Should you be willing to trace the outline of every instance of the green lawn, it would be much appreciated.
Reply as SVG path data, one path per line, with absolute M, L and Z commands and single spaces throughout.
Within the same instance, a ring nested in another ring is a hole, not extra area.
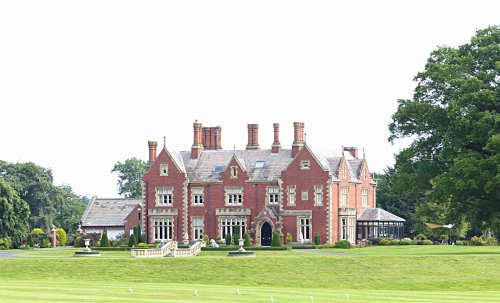
M 257 258 L 226 258 L 227 252 L 204 252 L 195 258 L 132 259 L 129 252 L 103 252 L 102 257 L 85 259 L 72 257 L 74 249 L 48 249 L 24 253 L 9 259 L 0 259 L 0 302 L 238 302 L 271 302 L 271 296 L 275 302 L 311 302 L 311 297 L 317 302 L 500 302 L 500 247 L 438 246 L 390 246 L 345 250 L 330 249 L 326 251 L 360 254 L 356 257 L 334 256 L 301 251 L 256 251 Z M 238 288 L 241 295 L 235 294 Z M 196 289 L 198 296 L 193 296 Z

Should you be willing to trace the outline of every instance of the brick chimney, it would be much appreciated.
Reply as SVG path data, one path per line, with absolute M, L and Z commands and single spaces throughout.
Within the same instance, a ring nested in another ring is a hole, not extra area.
M 222 149 L 221 144 L 221 128 L 222 127 L 219 126 L 215 127 L 202 127 L 202 144 L 205 150 L 215 150 Z
M 348 151 L 355 159 L 358 159 L 358 148 L 356 147 L 344 147 L 344 151 Z
M 157 141 L 148 141 L 149 153 L 149 164 L 153 163 L 156 159 L 157 155 L 157 145 L 158 145 Z
M 258 141 L 258 124 L 249 124 L 247 125 L 248 129 L 248 143 L 246 149 L 248 150 L 252 150 L 259 149 L 260 147 Z
M 294 140 L 292 146 L 292 158 L 294 158 L 298 153 L 303 146 L 304 144 L 304 123 L 302 122 L 295 122 L 293 123 L 294 129 Z
M 272 145 L 272 150 L 271 148 L 272 153 L 277 153 L 280 151 L 281 147 L 281 145 L 279 141 L 279 123 L 275 123 L 273 124 L 274 132 L 274 141 Z
M 191 149 L 191 158 L 194 159 L 200 158 L 199 157 L 203 149 L 202 140 L 202 125 L 200 122 L 199 124 L 197 120 L 193 123 L 193 133 L 194 137 L 193 141 L 193 145 Z

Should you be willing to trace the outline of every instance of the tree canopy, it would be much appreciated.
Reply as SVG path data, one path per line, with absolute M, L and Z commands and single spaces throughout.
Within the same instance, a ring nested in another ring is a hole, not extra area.
M 423 195 L 427 203 L 437 203 L 448 206 L 441 210 L 450 222 L 461 223 L 465 219 L 477 226 L 491 226 L 500 220 L 500 177 L 498 173 L 500 162 L 500 26 L 493 26 L 479 30 L 470 42 L 457 48 L 449 47 L 439 47 L 431 53 L 424 70 L 415 77 L 417 85 L 412 99 L 398 101 L 398 108 L 392 117 L 393 121 L 389 126 L 391 134 L 389 142 L 402 138 L 410 138 L 413 142 L 397 155 L 395 164 L 396 182 L 415 197 Z
M 18 194 L 4 179 L 0 177 L 0 238 L 12 238 L 14 241 L 18 241 L 24 238 L 29 229 L 28 220 L 30 213 L 29 207 L 26 202 L 21 199 Z
M 118 173 L 118 193 L 123 196 L 127 198 L 138 198 L 142 197 L 142 190 L 141 181 L 145 172 L 146 172 L 147 165 L 145 161 L 133 157 L 125 160 L 124 162 L 116 162 L 111 172 Z

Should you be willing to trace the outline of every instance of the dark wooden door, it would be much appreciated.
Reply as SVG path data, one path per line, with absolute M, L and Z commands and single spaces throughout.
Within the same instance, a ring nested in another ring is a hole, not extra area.
M 272 235 L 272 229 L 271 225 L 267 222 L 266 222 L 262 225 L 261 230 L 261 246 L 269 246 L 271 245 Z

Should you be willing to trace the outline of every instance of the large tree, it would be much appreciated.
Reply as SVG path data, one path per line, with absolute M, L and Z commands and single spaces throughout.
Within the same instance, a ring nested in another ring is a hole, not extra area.
M 28 220 L 30 212 L 27 203 L 21 199 L 16 191 L 0 176 L 0 238 L 4 238 L 8 237 L 13 239 L 16 243 L 22 240 L 29 230 Z
M 146 162 L 137 158 L 133 157 L 125 160 L 124 162 L 117 162 L 114 166 L 111 172 L 118 173 L 118 187 L 119 185 L 118 193 L 123 196 L 127 198 L 138 198 L 142 197 L 142 190 L 141 181 L 146 170 L 147 166 Z
M 10 185 L 13 189 L 17 191 L 21 199 L 28 203 L 31 215 L 29 219 L 30 227 L 50 228 L 52 226 L 55 214 L 52 197 L 53 181 L 52 171 L 30 162 L 26 163 L 11 163 L 0 161 L 0 173 Z
M 500 219 L 500 177 L 498 172 L 500 163 L 500 26 L 493 26 L 477 32 L 470 42 L 457 48 L 449 47 L 439 47 L 431 53 L 424 70 L 415 77 L 417 84 L 412 100 L 399 100 L 398 108 L 389 127 L 391 134 L 389 140 L 393 142 L 400 138 L 412 138 L 412 143 L 397 155 L 395 168 L 400 180 L 406 180 L 406 184 L 415 195 L 424 194 L 427 202 L 448 205 L 446 211 L 447 221 L 461 223 L 465 218 L 476 225 L 485 227 L 494 225 Z
M 54 220 L 54 224 L 59 227 L 60 227 L 69 233 L 76 231 L 82 215 L 85 209 L 86 205 L 84 201 L 86 197 L 81 197 L 74 193 L 72 189 L 69 185 L 58 185 L 53 190 L 53 195 L 55 211 L 56 211 Z

